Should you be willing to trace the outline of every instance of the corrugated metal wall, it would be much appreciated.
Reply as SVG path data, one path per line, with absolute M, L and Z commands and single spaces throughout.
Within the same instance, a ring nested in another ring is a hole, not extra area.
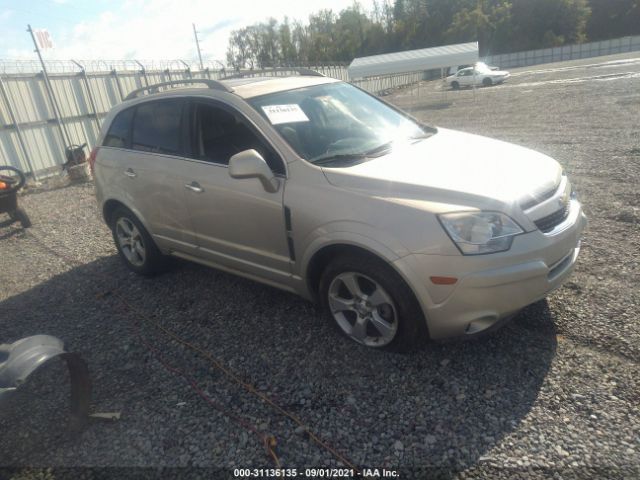
M 28 172 L 32 170 L 45 173 L 66 162 L 64 151 L 66 145 L 87 143 L 91 149 L 97 138 L 101 122 L 105 115 L 131 91 L 146 85 L 174 79 L 190 78 L 187 71 L 155 71 L 143 73 L 139 71 L 124 71 L 115 73 L 107 72 L 48 75 L 62 121 L 62 129 L 58 123 L 52 103 L 48 95 L 42 74 L 4 74 L 1 79 L 6 95 L 0 95 L 0 164 L 11 164 Z M 20 133 L 23 138 L 22 145 L 18 137 Z M 16 121 L 18 129 L 12 119 Z

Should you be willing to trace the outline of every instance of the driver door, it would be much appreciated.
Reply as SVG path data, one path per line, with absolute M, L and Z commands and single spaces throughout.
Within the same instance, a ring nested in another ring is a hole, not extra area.
M 458 77 L 460 85 L 463 86 L 468 86 L 472 85 L 473 77 L 471 74 L 471 70 L 463 70 L 458 73 Z
M 200 256 L 204 260 L 264 279 L 282 282 L 290 277 L 291 265 L 285 226 L 283 203 L 284 181 L 284 162 L 270 145 L 236 112 L 230 107 L 210 101 L 194 101 L 190 106 L 190 136 L 192 147 L 191 161 L 186 162 L 185 176 L 187 180 L 184 185 L 189 213 L 196 236 Z M 267 192 L 258 179 L 235 179 L 229 176 L 228 165 L 231 156 L 247 149 L 255 149 L 263 156 L 273 171 L 281 176 L 281 187 L 274 193 Z

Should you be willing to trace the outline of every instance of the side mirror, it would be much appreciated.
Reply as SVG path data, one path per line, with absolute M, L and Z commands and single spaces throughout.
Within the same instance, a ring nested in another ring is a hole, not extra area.
M 255 149 L 250 149 L 238 153 L 232 156 L 229 161 L 229 175 L 233 178 L 239 179 L 248 178 L 258 178 L 262 184 L 263 188 L 268 192 L 273 193 L 278 191 L 279 187 L 279 181 L 274 174 L 261 155 Z

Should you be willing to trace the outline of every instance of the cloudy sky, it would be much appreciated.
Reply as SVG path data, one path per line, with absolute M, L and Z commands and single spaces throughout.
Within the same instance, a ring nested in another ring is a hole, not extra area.
M 56 48 L 44 52 L 45 59 L 142 59 L 147 60 L 174 59 L 195 60 L 197 56 L 191 23 L 196 23 L 200 38 L 203 58 L 224 61 L 230 31 L 234 29 L 273 17 L 280 20 L 286 15 L 291 19 L 307 20 L 309 14 L 323 8 L 332 9 L 337 12 L 352 4 L 354 0 L 322 0 L 318 2 L 302 0 L 116 0 L 0 0 L 0 59 L 17 58 L 35 60 L 31 40 L 26 30 L 27 23 L 35 29 L 48 29 Z M 370 9 L 373 0 L 359 0 L 364 9 Z

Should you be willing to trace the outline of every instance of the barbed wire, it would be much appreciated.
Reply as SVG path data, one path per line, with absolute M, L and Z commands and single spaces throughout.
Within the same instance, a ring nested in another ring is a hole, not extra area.
M 230 72 L 234 69 L 227 66 L 221 61 L 213 59 L 203 61 L 202 69 L 198 60 L 170 59 L 159 59 L 154 60 L 144 59 L 121 59 L 117 60 L 101 59 L 70 59 L 68 60 L 45 60 L 45 65 L 48 72 L 53 74 L 78 73 L 82 68 L 88 73 L 104 73 L 114 71 L 145 71 L 149 72 L 158 71 L 185 71 L 198 72 L 203 71 L 214 72 L 225 71 Z M 32 59 L 0 59 L 0 74 L 38 74 L 43 68 L 38 60 Z M 314 62 L 310 64 L 287 65 L 293 67 L 305 67 L 322 71 L 326 69 L 338 69 L 346 67 L 348 63 L 335 61 L 337 62 Z
M 178 59 L 160 60 L 128 59 L 124 60 L 92 59 L 77 59 L 73 60 L 45 60 L 45 67 L 49 73 L 72 73 L 81 71 L 81 66 L 87 72 L 134 71 L 163 71 L 167 70 L 176 71 L 199 71 L 203 70 L 216 71 L 224 69 L 224 65 L 221 61 L 215 60 L 204 61 L 202 70 L 198 61 Z M 25 74 L 38 73 L 43 69 L 38 60 L 8 59 L 0 59 L 0 73 L 7 74 Z

